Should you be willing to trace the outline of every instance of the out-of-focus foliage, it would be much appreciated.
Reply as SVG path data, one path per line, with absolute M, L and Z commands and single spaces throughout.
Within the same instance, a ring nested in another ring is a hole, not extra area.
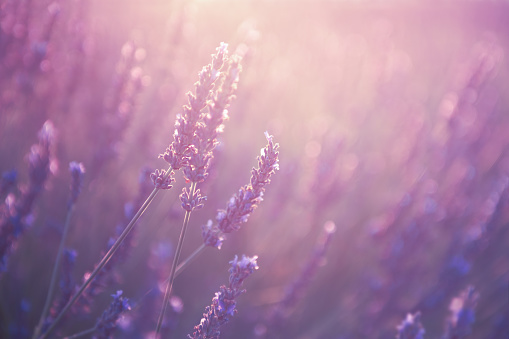
M 295 1 L 123 1 L 76 0 L 59 2 L 0 0 L 0 181 L 1 219 L 12 214 L 30 191 L 34 148 L 42 125 L 49 119 L 55 127 L 48 177 L 23 220 L 23 231 L 16 238 L 0 281 L 0 338 L 29 338 L 39 320 L 64 222 L 71 181 L 67 165 L 74 160 L 86 168 L 82 189 L 74 210 L 66 246 L 75 250 L 66 280 L 81 282 L 85 273 L 91 271 L 116 236 L 150 192 L 145 180 L 153 169 L 167 166 L 158 156 L 171 142 L 175 121 L 201 69 L 220 42 L 228 42 L 230 53 L 241 55 L 243 70 L 207 180 L 197 186 L 207 199 L 203 208 L 193 212 L 182 255 L 183 259 L 202 244 L 201 229 L 247 183 L 268 131 L 280 145 L 280 170 L 273 175 L 259 206 L 239 231 L 228 235 L 220 250 L 209 248 L 175 279 L 171 308 L 163 329 L 165 337 L 182 338 L 193 331 L 219 287 L 228 284 L 228 262 L 236 255 L 258 256 L 259 269 L 242 286 L 248 290 L 236 300 L 238 312 L 223 328 L 222 338 L 396 338 L 404 322 L 418 313 L 426 338 L 438 338 L 454 332 L 464 309 L 464 337 L 496 339 L 509 335 L 507 295 L 509 280 L 509 132 L 509 71 L 508 66 L 509 5 L 502 1 L 441 2 Z M 154 330 L 184 212 L 177 194 L 187 185 L 179 171 L 173 189 L 160 193 L 144 214 L 130 241 L 133 247 L 106 276 L 93 299 L 80 304 L 85 311 L 71 311 L 58 329 L 59 335 L 68 335 L 92 328 L 118 291 L 130 300 L 131 310 L 119 321 L 116 338 L 141 338 Z M 336 230 L 323 248 L 323 225 L 329 233 L 333 224 Z

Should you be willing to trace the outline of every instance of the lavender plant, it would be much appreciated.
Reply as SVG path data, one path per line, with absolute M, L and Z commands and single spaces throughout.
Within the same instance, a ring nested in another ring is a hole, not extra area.
M 193 145 L 194 131 L 201 118 L 201 110 L 205 105 L 211 88 L 214 81 L 218 78 L 219 72 L 218 68 L 221 68 L 227 45 L 223 44 L 218 49 L 218 53 L 214 55 L 212 64 L 204 68 L 200 75 L 200 81 L 196 86 L 196 97 L 189 93 L 189 98 L 190 106 L 184 106 L 184 117 L 181 116 L 177 117 L 176 127 L 173 142 L 162 157 L 172 166 L 162 176 L 160 171 L 158 175 L 152 176 L 155 186 L 155 188 L 127 226 L 96 267 L 88 276 L 78 291 L 62 310 L 53 323 L 46 332 L 42 334 L 41 338 L 46 337 L 53 329 L 65 313 L 89 286 L 119 248 L 134 226 L 136 222 L 155 196 L 158 191 L 161 187 L 170 188 L 172 169 L 178 169 L 189 161 L 189 153 L 195 149 Z M 182 243 L 185 232 L 189 219 L 190 211 L 187 211 L 180 243 Z M 167 298 L 165 298 L 160 318 L 158 322 L 157 332 L 159 331 L 167 302 Z M 194 182 L 191 191 L 191 195 L 195 197 L 194 190 L 197 182 Z M 170 280 L 168 291 L 171 292 L 172 277 Z M 236 82 L 236 76 L 230 87 L 234 88 L 233 83 Z M 173 270 L 177 267 L 175 263 Z M 226 99 L 225 104 L 228 103 Z
M 173 168 L 178 167 L 186 160 L 186 164 L 183 170 L 186 180 L 192 182 L 189 191 L 184 188 L 180 197 L 183 208 L 186 212 L 170 273 L 161 310 L 156 329 L 156 334 L 160 332 L 165 312 L 171 293 L 173 283 L 191 213 L 194 209 L 201 208 L 205 199 L 196 188 L 197 183 L 204 181 L 208 175 L 207 170 L 212 156 L 212 152 L 217 143 L 216 137 L 223 127 L 222 123 L 227 117 L 227 109 L 237 87 L 239 68 L 238 60 L 233 58 L 220 89 L 209 104 L 209 112 L 206 117 L 201 111 L 207 103 L 205 102 L 212 91 L 206 87 L 212 88 L 213 83 L 219 76 L 219 72 L 227 52 L 227 45 L 222 43 L 218 50 L 217 56 L 213 58 L 212 64 L 202 70 L 200 81 L 196 86 L 196 97 L 189 95 L 190 107 L 184 106 L 184 118 L 178 117 L 176 132 L 174 136 L 174 142 L 178 142 L 178 146 L 173 146 L 173 155 L 171 145 L 162 156 Z M 188 149 L 182 146 L 183 141 L 188 143 Z
M 425 331 L 420 321 L 421 315 L 418 311 L 417 313 L 413 314 L 408 314 L 403 322 L 397 327 L 398 333 L 396 337 L 398 339 L 423 339 L 424 337 Z
M 236 298 L 247 291 L 241 289 L 244 280 L 259 268 L 256 261 L 258 256 L 251 257 L 247 257 L 243 255 L 240 261 L 236 255 L 234 260 L 230 262 L 231 266 L 230 270 L 229 287 L 223 285 L 212 300 L 211 306 L 207 306 L 199 325 L 195 326 L 193 334 L 188 336 L 189 338 L 202 339 L 217 339 L 220 337 L 221 329 L 237 312 L 236 305 L 237 305 Z
M 468 338 L 472 331 L 472 326 L 475 320 L 475 308 L 479 299 L 479 295 L 472 286 L 468 286 L 461 294 L 461 295 L 451 301 L 450 308 L 451 313 L 450 318 L 447 323 L 447 329 L 443 339 L 455 339 Z
M 289 6 L 278 1 L 258 3 L 255 10 L 248 2 L 155 1 L 150 4 L 128 0 L 118 2 L 0 0 L 0 254 L 4 260 L 0 277 L 0 338 L 98 336 L 96 325 L 118 289 L 135 302 L 113 332 L 114 318 L 104 328 L 103 336 L 125 338 L 153 338 L 170 271 L 174 281 L 160 337 L 179 337 L 208 328 L 223 338 L 279 337 L 284 338 L 337 338 L 452 337 L 498 339 L 508 337 L 507 294 L 509 259 L 502 254 L 509 244 L 509 145 L 506 89 L 508 76 L 507 3 L 386 2 L 382 3 L 294 2 Z M 222 279 L 221 265 L 237 253 L 256 253 L 265 263 L 243 299 L 225 299 L 228 283 L 207 309 L 201 327 L 191 330 L 203 312 L 202 305 Z M 78 158 L 88 169 L 73 215 L 60 260 L 55 260 L 70 199 L 68 163 Z M 308 280 L 326 252 L 318 252 L 306 267 L 305 253 L 314 248 L 324 220 L 334 220 L 342 229 L 327 248 L 327 264 Z M 49 162 L 42 161 L 45 148 L 39 145 L 26 156 L 45 120 L 51 120 L 58 131 L 58 143 L 49 148 Z M 272 152 L 267 145 L 250 183 L 239 188 L 264 130 L 274 133 Z M 143 184 L 136 180 L 140 168 L 157 168 L 157 155 L 177 112 L 178 120 L 164 158 L 168 167 L 144 173 Z M 207 53 L 226 38 L 242 60 L 242 86 L 236 89 L 240 60 L 226 54 L 226 45 L 221 45 L 210 61 Z M 280 163 L 282 170 L 266 195 L 263 168 L 275 170 Z M 178 100 L 195 81 L 197 67 L 207 64 L 183 109 Z M 189 219 L 180 251 L 175 255 L 181 223 Z M 59 266 L 52 297 L 48 291 L 53 266 Z M 281 310 L 274 326 L 265 323 L 268 314 Z M 283 155 L 271 164 L 277 152 L 275 140 L 285 145 Z M 233 319 L 230 301 L 243 303 Z M 233 192 L 237 193 L 218 211 L 218 204 Z M 231 320 L 227 327 L 217 327 L 221 317 Z M 211 247 L 222 249 L 195 260 Z M 255 227 L 242 226 L 248 219 Z M 228 128 L 221 127 L 229 115 Z
M 263 194 L 265 190 L 265 186 L 270 183 L 270 178 L 279 168 L 279 144 L 273 142 L 273 137 L 267 132 L 264 133 L 268 143 L 265 147 L 260 150 L 261 155 L 258 158 L 258 168 L 252 168 L 251 174 L 250 184 L 244 186 L 239 189 L 238 193 L 230 198 L 226 210 L 221 209 L 217 211 L 216 218 L 217 225 L 210 218 L 206 224 L 201 226 L 202 232 L 203 244 L 198 248 L 176 268 L 175 274 L 178 274 L 203 252 L 207 246 L 220 249 L 227 234 L 240 229 L 241 225 L 247 222 L 250 215 L 256 209 L 263 199 Z
M 116 294 L 111 295 L 114 299 L 113 301 L 107 310 L 106 309 L 100 318 L 99 318 L 95 327 L 96 332 L 94 336 L 97 339 L 110 338 L 113 330 L 116 328 L 116 323 L 121 315 L 126 311 L 130 310 L 129 300 L 121 295 L 124 293 L 120 289 Z
M 8 258 L 15 248 L 19 239 L 25 232 L 29 226 L 29 216 L 32 212 L 36 200 L 44 189 L 45 183 L 50 172 L 51 154 L 51 150 L 54 137 L 54 128 L 51 122 L 47 121 L 43 126 L 39 133 L 39 143 L 33 145 L 28 157 L 29 163 L 29 184 L 19 199 L 12 195 L 8 196 L 2 210 L 0 222 L 0 273 L 6 271 Z
M 241 225 L 247 221 L 251 213 L 256 209 L 258 205 L 263 199 L 263 193 L 266 185 L 270 183 L 270 177 L 275 171 L 279 169 L 279 163 L 278 154 L 279 144 L 274 144 L 272 136 L 265 132 L 265 136 L 268 142 L 267 146 L 261 150 L 261 156 L 258 157 L 258 169 L 252 168 L 251 175 L 250 184 L 242 187 L 237 194 L 232 197 L 228 203 L 226 210 L 218 210 L 216 217 L 216 224 L 209 220 L 207 224 L 202 226 L 202 234 L 205 246 L 215 247 L 220 249 L 224 240 L 224 235 L 239 230 Z

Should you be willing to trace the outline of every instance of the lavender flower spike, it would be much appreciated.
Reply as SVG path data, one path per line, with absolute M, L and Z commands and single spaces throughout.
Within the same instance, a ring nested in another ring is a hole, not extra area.
M 207 104 L 209 112 L 203 117 L 203 121 L 197 124 L 196 134 L 193 143 L 194 149 L 189 156 L 188 164 L 184 169 L 184 175 L 187 180 L 193 182 L 201 182 L 207 179 L 209 163 L 213 156 L 212 152 L 218 143 L 217 138 L 219 134 L 223 131 L 223 123 L 228 117 L 228 113 L 227 109 L 235 96 L 241 68 L 240 63 L 240 58 L 233 56 L 228 63 L 228 69 L 222 73 L 223 81 L 220 88 L 216 91 L 211 100 Z
M 278 150 L 279 144 L 274 144 L 272 136 L 265 132 L 268 143 L 265 148 L 261 149 L 261 154 L 258 158 L 258 169 L 252 168 L 251 174 L 250 184 L 241 188 L 238 193 L 231 198 L 227 205 L 227 210 L 218 210 L 216 218 L 217 224 L 209 223 L 202 226 L 202 235 L 205 245 L 220 248 L 225 234 L 230 233 L 239 229 L 242 223 L 246 222 L 250 215 L 262 200 L 263 193 L 266 185 L 270 183 L 270 177 L 279 167 Z
M 251 257 L 247 257 L 243 255 L 239 261 L 237 256 L 230 262 L 231 266 L 230 270 L 229 287 L 223 285 L 212 300 L 212 304 L 208 306 L 199 325 L 195 326 L 193 334 L 188 336 L 188 338 L 195 339 L 218 339 L 220 335 L 220 328 L 229 321 L 230 318 L 237 312 L 235 299 L 246 291 L 241 288 L 244 280 L 256 270 L 258 269 L 257 261 L 257 256 Z
M 16 246 L 18 240 L 25 232 L 28 226 L 27 218 L 30 214 L 37 199 L 43 189 L 48 176 L 50 172 L 51 156 L 51 150 L 55 132 L 53 125 L 50 121 L 46 121 L 43 126 L 38 135 L 38 143 L 33 145 L 28 156 L 29 164 L 29 185 L 20 198 L 16 199 L 14 195 L 9 195 L 6 200 L 4 213 L 0 214 L 0 273 L 6 270 L 8 258 Z
M 450 305 L 451 315 L 447 325 L 448 327 L 444 339 L 457 339 L 466 338 L 470 335 L 472 331 L 471 327 L 475 320 L 475 309 L 479 296 L 479 295 L 472 286 L 468 286 L 461 294 L 459 297 L 453 299 Z
M 69 200 L 69 207 L 75 204 L 80 193 L 84 175 L 85 171 L 85 167 L 82 163 L 78 163 L 73 161 L 69 165 L 69 169 L 71 173 L 72 180 L 71 185 L 71 196 Z
M 212 55 L 212 61 L 209 65 L 205 66 L 199 74 L 199 81 L 195 83 L 195 94 L 188 92 L 188 105 L 184 106 L 182 114 L 177 116 L 173 137 L 174 139 L 165 152 L 159 156 L 169 163 L 173 170 L 177 170 L 187 165 L 189 157 L 193 147 L 193 140 L 194 140 L 198 122 L 202 119 L 204 114 L 202 111 L 206 106 L 214 85 L 219 75 L 225 61 L 228 53 L 227 49 L 228 45 L 223 42 L 216 50 L 216 54 Z
M 396 338 L 399 339 L 423 339 L 425 331 L 420 321 L 421 315 L 419 311 L 414 314 L 408 314 L 403 322 L 397 327 L 398 331 Z
M 124 311 L 131 309 L 128 299 L 122 296 L 123 291 L 119 290 L 114 294 L 112 296 L 114 299 L 109 308 L 103 312 L 101 316 L 98 320 L 96 326 L 96 333 L 93 338 L 96 339 L 104 339 L 111 338 L 112 332 L 115 330 L 117 321 Z

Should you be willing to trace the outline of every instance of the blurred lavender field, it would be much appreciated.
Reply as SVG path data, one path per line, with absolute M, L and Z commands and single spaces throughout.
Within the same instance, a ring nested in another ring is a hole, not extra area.
M 257 256 L 258 269 L 241 286 L 248 291 L 237 298 L 237 312 L 221 329 L 221 338 L 297 338 L 301 339 L 408 338 L 509 338 L 509 68 L 509 3 L 502 1 L 386 1 L 195 1 L 0 0 L 0 304 L 0 338 L 32 338 L 42 313 L 68 209 L 73 209 L 49 319 L 76 291 L 152 191 L 151 172 L 168 166 L 159 156 L 173 139 L 176 115 L 181 114 L 200 72 L 222 41 L 228 44 L 229 54 L 242 57 L 238 87 L 211 163 L 208 178 L 197 186 L 207 199 L 203 208 L 192 213 L 181 257 L 185 258 L 203 244 L 202 229 L 248 180 L 266 143 L 265 130 L 279 143 L 279 166 L 256 209 L 238 231 L 227 235 L 220 250 L 208 247 L 177 276 L 160 337 L 183 338 L 192 332 L 221 285 L 228 285 L 229 263 L 236 255 Z M 157 195 L 121 248 L 103 270 L 100 277 L 69 310 L 49 337 L 61 338 L 93 328 L 115 297 L 118 307 L 130 306 L 116 322 L 113 338 L 153 338 L 184 215 L 179 193 L 190 184 L 176 171 L 174 187 Z M 69 189 L 78 194 L 68 167 L 73 161 L 75 180 L 84 166 L 83 184 L 74 205 Z

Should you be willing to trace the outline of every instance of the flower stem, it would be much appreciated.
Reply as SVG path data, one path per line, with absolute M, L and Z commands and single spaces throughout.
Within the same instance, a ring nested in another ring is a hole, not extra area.
M 40 333 L 51 304 L 53 297 L 55 289 L 58 272 L 63 251 L 69 227 L 71 216 L 74 209 L 74 204 L 70 204 L 67 211 L 65 222 L 61 239 L 54 266 L 46 299 L 41 316 L 32 338 L 34 339 L 38 337 Z
M 96 331 L 96 327 L 85 330 L 66 337 L 63 339 L 74 339 L 87 335 L 94 333 Z
M 160 331 L 164 317 L 164 316 L 171 293 L 176 270 L 179 259 L 183 245 L 185 234 L 189 223 L 190 217 L 192 210 L 186 210 L 184 218 L 183 224 L 178 242 L 173 261 L 164 297 L 163 302 L 156 329 L 156 338 Z M 192 182 L 190 190 L 189 196 L 193 196 L 196 188 L 197 182 Z
M 207 245 L 203 244 L 198 248 L 181 263 L 177 266 L 175 274 L 175 277 L 179 275 L 184 269 L 188 267 L 189 264 L 197 258 L 199 254 L 201 254 L 206 247 L 206 246 Z
M 160 188 L 155 187 L 138 211 L 129 223 L 110 249 L 103 258 L 80 288 L 58 315 L 45 333 L 43 333 L 40 339 L 46 338 L 51 332 L 62 318 L 63 316 L 76 301 L 90 284 L 96 276 L 108 262 L 130 232 L 136 223 L 156 196 Z M 166 172 L 164 179 L 168 178 L 172 170 L 170 166 Z
M 185 259 L 177 267 L 174 274 L 175 278 L 181 274 L 183 270 L 189 266 L 206 248 L 207 247 L 204 243 L 201 246 L 197 248 L 194 252 Z M 138 301 L 133 309 L 137 309 L 142 303 L 143 299 L 149 295 L 156 287 L 152 287 L 154 288 L 151 288 L 146 292 L 144 294 Z M 169 276 L 164 282 L 163 280 L 163 284 L 167 284 L 169 281 Z

